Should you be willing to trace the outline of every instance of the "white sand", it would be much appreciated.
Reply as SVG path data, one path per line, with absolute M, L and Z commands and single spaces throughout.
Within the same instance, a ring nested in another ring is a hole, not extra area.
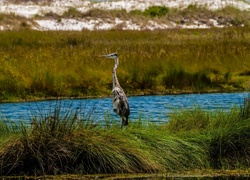
M 106 2 L 94 3 L 89 1 L 83 0 L 53 0 L 52 2 L 48 3 L 44 1 L 39 1 L 38 3 L 28 2 L 21 4 L 12 4 L 7 0 L 0 0 L 0 13 L 11 13 L 28 18 L 31 18 L 38 15 L 42 16 L 50 12 L 61 15 L 71 7 L 73 7 L 82 12 L 85 12 L 91 9 L 95 8 L 108 10 L 115 9 L 125 9 L 126 11 L 130 11 L 136 9 L 143 10 L 150 6 L 157 5 L 179 8 L 184 8 L 191 4 L 195 4 L 199 6 L 204 6 L 212 10 L 219 9 L 224 7 L 228 5 L 233 6 L 241 10 L 250 10 L 250 4 L 239 0 L 119 0 L 111 2 Z M 171 25 L 163 24 L 159 24 L 155 22 L 150 21 L 145 25 L 143 27 L 128 20 L 123 20 L 116 18 L 114 21 L 110 22 L 110 19 L 91 20 L 83 19 L 79 20 L 75 19 L 63 19 L 59 21 L 51 19 L 52 20 L 35 20 L 37 26 L 33 29 L 44 30 L 72 30 L 79 31 L 83 29 L 96 30 L 101 30 L 110 29 L 114 28 L 120 24 L 123 24 L 122 29 L 138 30 L 147 29 L 153 30 L 156 29 L 163 29 L 176 27 L 177 25 L 173 23 Z M 204 24 L 195 23 L 191 25 L 178 25 L 178 27 L 183 28 L 208 28 L 210 27 Z M 216 27 L 221 27 L 215 20 L 210 20 L 211 24 Z M 5 30 L 4 26 L 0 26 L 0 30 Z

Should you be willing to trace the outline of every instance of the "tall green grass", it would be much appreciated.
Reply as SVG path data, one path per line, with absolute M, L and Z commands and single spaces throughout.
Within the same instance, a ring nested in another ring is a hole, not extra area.
M 249 128 L 250 128 L 249 121 L 250 120 L 249 113 L 249 103 L 247 100 L 239 109 L 235 107 L 228 112 L 219 110 L 216 112 L 206 112 L 198 108 L 190 111 L 185 111 L 181 113 L 173 114 L 171 119 L 166 126 L 172 133 L 179 134 L 181 137 L 192 138 L 198 135 L 204 140 L 207 149 L 209 153 L 210 161 L 210 165 L 212 168 L 225 169 L 233 169 L 248 168 L 250 164 L 249 161 L 249 143 L 250 139 Z
M 77 97 L 92 96 L 106 96 L 110 95 L 112 79 L 111 75 L 114 62 L 110 60 L 100 58 L 99 55 L 117 51 L 120 58 L 120 65 L 117 71 L 118 78 L 124 89 L 130 95 L 134 94 L 149 93 L 151 94 L 189 91 L 196 92 L 201 92 L 213 90 L 223 91 L 240 90 L 244 90 L 249 88 L 248 82 L 248 75 L 242 74 L 248 70 L 250 66 L 249 61 L 249 28 L 230 28 L 228 29 L 192 30 L 178 30 L 156 31 L 152 32 L 146 31 L 137 32 L 133 31 L 108 31 L 92 32 L 88 31 L 78 32 L 43 32 L 31 31 L 9 32 L 0 32 L 1 37 L 0 42 L 0 61 L 1 65 L 0 70 L 0 100 L 27 99 L 50 97 L 69 96 Z
M 61 107 L 57 107 L 53 110 L 43 117 L 39 116 L 32 119 L 31 125 L 15 124 L 10 124 L 5 121 L 0 124 L 1 131 L 0 138 L 0 175 L 40 175 L 74 173 L 72 174 L 135 173 L 184 173 L 187 171 L 217 169 L 242 169 L 249 168 L 249 145 L 250 141 L 249 110 L 249 102 L 246 102 L 241 108 L 233 108 L 229 111 L 206 112 L 198 108 L 192 110 L 176 111 L 171 117 L 170 121 L 165 124 L 154 124 L 141 121 L 132 123 L 127 127 L 123 129 L 117 124 L 103 126 L 78 118 L 78 112 L 70 110 L 63 113 Z

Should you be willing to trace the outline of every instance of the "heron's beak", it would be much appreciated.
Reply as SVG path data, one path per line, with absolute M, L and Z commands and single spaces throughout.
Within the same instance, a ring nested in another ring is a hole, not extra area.
M 111 56 L 107 55 L 100 55 L 100 57 L 105 57 L 109 58 Z
M 114 59 L 117 59 L 118 57 L 117 58 L 117 53 L 110 53 L 112 54 L 102 55 L 100 56 L 103 57 Z
M 101 57 L 112 58 L 112 54 L 108 54 L 106 55 L 101 55 Z

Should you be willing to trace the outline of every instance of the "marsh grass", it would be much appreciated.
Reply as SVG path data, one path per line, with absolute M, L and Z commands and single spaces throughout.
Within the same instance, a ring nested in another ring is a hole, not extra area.
M 249 41 L 250 37 L 248 28 L 231 28 L 229 29 L 191 30 L 179 30 L 157 31 L 153 32 L 145 31 L 140 32 L 130 31 L 113 31 L 91 32 L 87 31 L 79 32 L 39 32 L 35 31 L 5 32 L 1 32 L 0 49 L 1 74 L 0 77 L 0 97 L 1 101 L 7 100 L 26 99 L 31 99 L 37 97 L 44 97 L 46 98 L 64 96 L 80 97 L 93 96 L 106 96 L 110 95 L 111 87 L 111 72 L 113 65 L 113 61 L 101 59 L 98 55 L 116 51 L 120 54 L 120 65 L 117 71 L 118 78 L 127 94 L 156 93 L 165 93 L 186 91 L 199 92 L 204 92 L 212 90 L 228 91 L 235 90 L 241 90 L 249 88 L 245 82 L 249 75 L 244 76 L 245 80 L 241 79 L 239 75 L 245 72 L 249 69 Z
M 241 168 L 245 167 L 249 167 L 249 127 L 249 103 L 247 102 L 239 109 L 235 107 L 228 112 L 219 110 L 213 113 L 204 111 L 198 108 L 190 111 L 179 112 L 179 113 L 173 115 L 171 119 L 167 125 L 167 129 L 174 133 L 176 133 L 183 137 L 189 138 L 198 135 L 203 139 L 203 142 L 209 153 L 210 159 L 210 165 L 212 168 L 233 169 Z
M 170 121 L 165 124 L 161 124 L 147 123 L 140 119 L 136 122 L 132 123 L 128 127 L 121 129 L 119 124 L 114 123 L 110 126 L 98 124 L 78 118 L 78 111 L 69 110 L 65 112 L 62 107 L 58 106 L 48 112 L 46 116 L 37 116 L 32 119 L 31 125 L 15 124 L 5 121 L 1 121 L 0 147 L 1 175 L 44 175 L 53 174 L 55 175 L 68 173 L 79 174 L 147 173 L 182 173 L 196 169 L 204 170 L 213 168 L 220 169 L 243 169 L 249 167 L 249 146 L 250 140 L 249 127 L 249 116 L 245 116 L 249 109 L 249 103 L 247 102 L 239 108 L 233 108 L 229 111 L 206 112 L 197 107 L 191 110 L 176 111 L 171 117 Z

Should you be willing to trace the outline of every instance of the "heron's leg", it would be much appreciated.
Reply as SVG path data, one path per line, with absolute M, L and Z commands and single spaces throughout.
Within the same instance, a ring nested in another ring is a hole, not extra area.
M 123 127 L 123 121 L 121 116 L 120 118 L 121 130 Z
M 124 126 L 125 128 L 128 124 L 128 119 L 123 116 L 124 117 L 120 117 L 121 125 L 121 130 Z

